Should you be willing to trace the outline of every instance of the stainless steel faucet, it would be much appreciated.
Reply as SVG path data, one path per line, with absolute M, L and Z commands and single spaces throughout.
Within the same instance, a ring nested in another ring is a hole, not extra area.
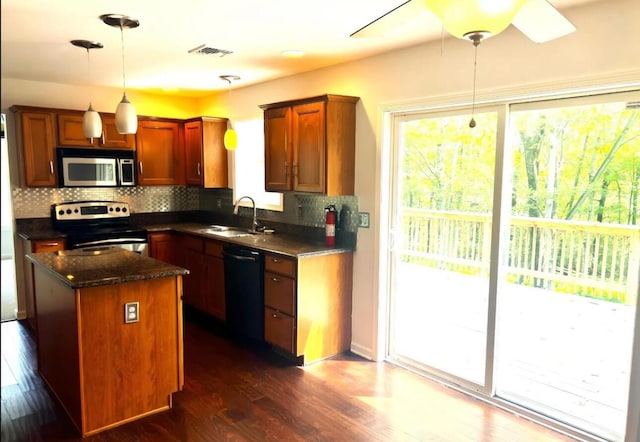
M 239 208 L 239 204 L 241 200 L 246 199 L 250 200 L 252 204 L 253 210 L 253 216 L 252 227 L 251 231 L 257 234 L 259 225 L 257 221 L 256 205 L 254 199 L 249 196 L 243 196 L 239 198 L 235 201 L 233 212 L 234 215 L 238 215 Z

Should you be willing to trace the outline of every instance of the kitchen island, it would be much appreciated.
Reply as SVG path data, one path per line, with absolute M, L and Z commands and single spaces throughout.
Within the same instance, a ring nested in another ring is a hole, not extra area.
M 36 331 L 38 371 L 83 437 L 91 435 L 136 419 L 171 408 L 173 393 L 182 389 L 184 382 L 182 320 L 182 278 L 189 270 L 115 247 L 107 247 L 91 250 L 73 250 L 30 254 L 26 256 L 34 265 Z

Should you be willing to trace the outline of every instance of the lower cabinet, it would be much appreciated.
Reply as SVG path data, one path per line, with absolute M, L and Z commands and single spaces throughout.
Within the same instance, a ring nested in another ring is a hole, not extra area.
M 173 233 L 161 232 L 163 233 L 151 233 L 148 238 L 149 248 L 149 256 L 158 260 L 173 264 L 175 264 L 175 259 L 173 255 Z
M 222 242 L 203 238 L 195 235 L 181 234 L 175 236 L 175 245 L 174 264 L 187 268 L 190 273 L 183 276 L 183 302 L 203 312 L 222 320 L 226 318 L 225 309 L 224 266 L 222 256 Z
M 25 288 L 26 294 L 25 298 L 26 304 L 26 316 L 28 325 L 34 330 L 36 330 L 36 311 L 35 294 L 33 270 L 33 265 L 29 260 L 25 258 L 24 268 Z M 27 253 L 38 253 L 59 251 L 65 249 L 66 243 L 64 239 L 51 239 L 49 240 L 24 240 L 24 251 Z
M 299 364 L 306 364 L 338 354 L 349 350 L 351 342 L 352 279 L 353 253 L 322 254 L 293 258 L 267 253 L 265 257 L 265 341 L 295 358 Z

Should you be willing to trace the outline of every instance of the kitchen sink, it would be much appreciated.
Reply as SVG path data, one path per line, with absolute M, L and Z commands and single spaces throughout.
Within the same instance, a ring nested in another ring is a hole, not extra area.
M 237 237 L 253 235 L 253 233 L 247 230 L 235 227 L 223 226 L 214 225 L 198 230 L 202 233 L 215 235 L 225 237 Z

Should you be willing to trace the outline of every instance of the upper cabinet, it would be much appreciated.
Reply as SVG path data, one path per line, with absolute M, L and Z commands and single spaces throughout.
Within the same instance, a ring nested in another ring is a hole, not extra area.
M 56 186 L 55 155 L 56 140 L 55 135 L 55 113 L 44 110 L 35 110 L 31 108 L 22 108 L 14 106 L 10 109 L 16 114 L 16 131 L 19 154 L 19 159 L 22 169 L 22 181 L 24 185 L 31 187 L 52 187 Z
M 224 147 L 224 133 L 227 127 L 227 120 L 223 118 L 201 117 L 185 121 L 184 127 L 186 175 L 185 179 L 187 185 L 193 185 L 208 188 L 228 188 L 228 172 L 227 153 Z
M 323 95 L 304 99 L 261 105 L 264 112 L 265 152 L 265 190 L 270 191 L 290 191 L 320 193 L 328 195 L 352 195 L 354 191 L 355 159 L 355 109 L 358 97 L 335 95 Z
M 185 183 L 184 162 L 184 147 L 181 134 L 181 124 L 178 120 L 158 119 L 139 119 L 136 137 L 136 144 L 138 167 L 138 185 L 181 185 Z
M 69 112 L 57 114 L 58 132 L 58 142 L 60 146 L 95 147 L 118 148 L 134 150 L 136 146 L 135 134 L 119 134 L 116 128 L 114 115 L 101 115 L 102 125 L 102 136 L 99 138 L 85 138 L 83 130 L 83 112 Z

